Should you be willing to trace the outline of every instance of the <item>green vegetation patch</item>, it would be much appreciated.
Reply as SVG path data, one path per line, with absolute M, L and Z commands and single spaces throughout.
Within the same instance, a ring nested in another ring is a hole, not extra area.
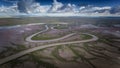
M 80 37 L 84 40 L 93 38 L 92 37 L 92 36 L 85 34 L 80 34 Z
M 83 55 L 81 54 L 83 53 L 79 54 L 78 51 L 73 48 L 74 47 L 68 46 L 73 52 L 75 54 L 79 57 L 80 57 L 83 62 L 86 62 L 91 65 L 92 68 L 96 68 L 96 66 L 89 60 Z
M 69 33 L 61 33 L 52 35 L 48 34 L 39 34 L 33 37 L 32 36 L 32 40 L 49 40 L 53 39 L 60 38 L 68 34 Z
M 66 59 L 62 58 L 59 54 L 59 49 L 62 49 L 62 46 L 58 46 L 52 51 L 52 55 L 57 59 L 61 61 L 65 61 L 63 62 L 68 61 Z
M 48 35 L 46 34 L 44 35 L 38 35 L 40 36 L 37 35 L 33 37 L 32 36 L 32 40 L 47 40 L 55 38 L 50 36 L 52 35 Z
M 15 54 L 19 52 L 27 49 L 25 46 L 26 45 L 12 43 L 10 44 L 14 46 L 13 47 L 11 46 L 5 46 L 3 47 L 7 50 L 2 50 L 4 51 L 0 52 L 1 56 L 0 54 L 0 59 L 4 58 L 11 55 Z
M 55 26 L 54 29 L 68 29 L 68 26 L 66 25 L 58 25 L 60 26 Z
M 40 57 L 33 54 L 29 54 L 30 57 L 32 61 L 36 64 L 36 68 L 40 68 L 41 66 L 47 68 L 57 68 L 55 65 L 45 61 L 41 60 Z

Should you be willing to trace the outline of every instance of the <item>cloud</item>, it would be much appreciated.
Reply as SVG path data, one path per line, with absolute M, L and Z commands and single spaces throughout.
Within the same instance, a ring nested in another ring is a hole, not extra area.
M 16 16 L 20 15 L 24 15 L 31 16 L 31 15 L 36 16 L 120 16 L 120 6 L 118 7 L 113 8 L 109 6 L 100 7 L 94 6 L 89 6 L 91 5 L 85 6 L 76 6 L 75 4 L 71 4 L 69 3 L 64 5 L 64 4 L 55 0 L 54 1 L 52 5 L 42 5 L 39 3 L 33 2 L 33 0 L 29 1 L 30 0 L 27 0 L 27 3 L 26 0 L 23 0 L 21 1 L 17 4 L 15 4 L 12 6 L 7 7 L 3 6 L 0 7 L 0 15 L 8 15 L 12 16 L 11 15 L 15 16 L 18 15 Z

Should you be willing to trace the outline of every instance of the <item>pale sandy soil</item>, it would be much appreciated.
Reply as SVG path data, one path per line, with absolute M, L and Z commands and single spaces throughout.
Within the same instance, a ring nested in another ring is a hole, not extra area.
M 63 49 L 59 49 L 59 55 L 63 58 L 67 60 L 73 60 L 74 55 L 75 56 L 73 52 L 68 48 L 65 46 L 64 45 Z
M 53 56 L 51 54 L 52 50 L 56 47 L 50 47 L 52 48 L 43 49 L 45 50 L 41 51 L 40 52 L 41 55 L 53 58 Z

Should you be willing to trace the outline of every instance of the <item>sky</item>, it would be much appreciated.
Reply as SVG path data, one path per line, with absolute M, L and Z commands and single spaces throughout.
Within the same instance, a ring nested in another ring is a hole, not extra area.
M 60 15 L 65 16 L 91 16 L 89 15 L 94 16 L 120 16 L 120 0 L 58 0 L 53 2 L 53 0 L 0 0 L 0 15 L 6 16 L 4 15 L 7 15 L 7 17 L 9 13 L 10 17 L 12 15 L 21 15 L 23 12 L 23 14 L 32 15 L 39 15 L 44 16 L 42 15 L 51 16 L 62 16 Z M 62 14 L 63 13 L 65 14 Z
M 72 3 L 78 5 L 88 5 L 101 6 L 115 6 L 120 5 L 120 0 L 57 0 L 60 2 L 65 3 L 63 4 Z M 47 5 L 52 4 L 53 0 L 36 0 L 34 1 L 38 2 L 43 5 Z M 1 0 L 0 1 L 0 5 L 4 5 L 8 6 L 14 4 L 10 2 L 7 2 L 7 0 Z M 17 1 L 15 0 L 8 0 L 9 1 Z
M 102 6 L 109 5 L 107 6 L 119 5 L 120 4 L 120 0 L 57 0 L 63 3 L 73 3 L 79 5 L 96 5 L 94 6 L 98 5 L 96 6 Z M 45 4 L 50 3 L 53 1 L 51 0 L 35 0 L 37 1 Z

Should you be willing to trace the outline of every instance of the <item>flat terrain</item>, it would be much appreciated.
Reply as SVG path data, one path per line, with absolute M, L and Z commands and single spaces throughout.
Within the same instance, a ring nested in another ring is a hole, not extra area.
M 75 17 L 57 18 L 47 17 L 43 17 L 41 18 L 16 18 L 0 19 L 0 47 L 0 68 L 119 68 L 120 66 L 120 44 L 119 39 L 120 41 L 120 28 L 119 26 L 120 18 L 89 18 Z

